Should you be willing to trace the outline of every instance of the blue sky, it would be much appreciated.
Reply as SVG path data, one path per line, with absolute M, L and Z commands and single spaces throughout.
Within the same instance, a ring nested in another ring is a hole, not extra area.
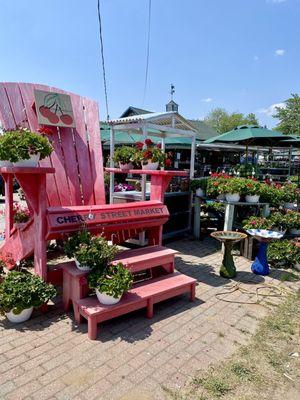
M 300 0 L 152 0 L 152 14 L 149 74 L 145 103 L 142 102 L 143 96 L 146 56 L 148 0 L 102 0 L 103 32 L 109 96 L 109 110 L 111 118 L 118 117 L 129 104 L 155 111 L 163 111 L 166 103 L 169 99 L 169 86 L 172 82 L 176 87 L 175 99 L 180 105 L 179 111 L 187 118 L 203 118 L 212 108 L 223 107 L 229 111 L 256 112 L 261 123 L 273 127 L 276 122 L 270 115 L 272 105 L 277 104 L 288 98 L 291 92 L 300 92 Z M 0 81 L 22 81 L 44 83 L 85 95 L 99 101 L 101 118 L 105 120 L 105 112 L 97 19 L 97 0 L 0 0 Z

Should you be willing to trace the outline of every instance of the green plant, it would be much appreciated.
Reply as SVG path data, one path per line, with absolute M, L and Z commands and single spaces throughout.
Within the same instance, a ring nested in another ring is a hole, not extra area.
M 0 138 L 0 160 L 7 160 L 11 162 L 16 162 L 20 160 L 25 160 L 30 159 L 30 156 L 36 154 L 40 153 L 40 159 L 43 159 L 51 154 L 53 148 L 48 139 L 44 136 L 30 131 L 26 129 L 20 128 L 21 129 L 10 131 L 6 131 Z
M 244 179 L 240 178 L 232 178 L 223 182 L 220 186 L 220 193 L 225 194 L 234 194 L 236 193 L 241 194 L 243 190 L 245 185 L 244 183 Z
M 272 228 L 291 229 L 300 229 L 300 213 L 295 211 L 289 211 L 285 214 L 284 214 L 280 212 L 275 212 L 271 214 L 270 219 L 272 223 Z
M 275 207 L 277 208 L 282 204 L 283 198 L 283 194 L 282 189 L 273 185 L 265 183 L 261 183 L 261 188 L 260 201 L 263 202 L 269 203 L 271 207 Z
M 243 221 L 243 228 L 246 229 L 270 229 L 270 220 L 264 217 L 260 217 L 252 216 Z
M 244 179 L 243 182 L 242 192 L 241 193 L 246 196 L 247 195 L 260 195 L 261 191 L 261 185 L 259 182 L 252 179 Z
M 275 266 L 281 266 L 285 268 L 289 268 L 289 267 L 293 266 L 295 258 L 300 251 L 300 249 L 296 246 L 294 242 L 286 239 L 283 240 L 273 241 L 269 244 L 267 253 L 269 262 Z
M 114 265 L 109 265 L 103 273 L 94 272 L 92 271 L 88 276 L 88 281 L 89 287 L 96 289 L 100 292 L 106 294 L 115 298 L 118 298 L 132 286 L 133 278 L 131 272 L 121 263 Z
M 155 146 L 151 139 L 146 139 L 144 143 L 142 142 L 137 142 L 135 151 L 134 160 L 137 165 L 145 165 L 149 162 L 154 162 L 152 163 L 158 162 L 160 167 L 165 166 L 170 166 L 171 162 L 170 158 L 172 153 L 165 154 L 161 149 L 160 143 Z
M 15 203 L 13 209 L 13 217 L 14 223 L 26 223 L 30 218 L 30 212 L 27 206 L 23 206 L 18 203 Z
M 205 192 L 206 192 L 208 182 L 209 178 L 200 178 L 196 179 L 192 179 L 190 182 L 190 187 L 193 192 L 200 188 Z
M 75 257 L 80 264 L 87 266 L 91 268 L 91 270 L 97 271 L 103 273 L 108 264 L 112 261 L 118 250 L 116 245 L 109 245 L 107 241 L 104 237 L 100 236 L 93 236 L 87 231 L 83 230 L 73 235 L 67 239 L 64 243 L 65 252 L 68 257 L 71 258 Z
M 280 189 L 282 193 L 282 201 L 286 203 L 290 203 L 297 202 L 300 196 L 300 192 L 298 188 L 297 189 L 297 184 L 293 183 L 287 183 Z
M 32 307 L 38 307 L 45 303 L 56 295 L 56 290 L 52 284 L 49 284 L 43 281 L 39 276 L 31 274 L 27 272 L 23 272 L 11 271 L 0 284 L 0 314 L 4 315 L 7 312 L 12 310 L 16 314 L 21 313 L 24 309 Z
M 232 178 L 218 174 L 216 175 L 218 176 L 213 176 L 209 178 L 208 178 L 207 182 L 206 195 L 210 197 L 215 198 L 220 194 L 222 193 L 222 188 L 225 183 L 230 179 L 232 179 Z
M 136 151 L 135 148 L 128 146 L 121 146 L 117 148 L 116 149 L 114 153 L 113 158 L 113 159 L 116 163 L 120 162 L 122 164 L 127 164 L 134 161 L 134 156 Z

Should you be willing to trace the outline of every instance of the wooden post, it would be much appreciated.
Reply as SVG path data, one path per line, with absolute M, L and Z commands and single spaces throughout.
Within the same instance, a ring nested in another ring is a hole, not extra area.
M 8 238 L 13 227 L 13 176 L 10 174 L 3 174 L 3 178 L 5 183 L 5 237 Z
M 35 273 L 41 277 L 45 280 L 47 280 L 47 260 L 46 251 L 47 243 L 45 238 L 46 236 L 46 179 L 46 175 L 41 175 L 37 178 L 38 184 L 38 199 L 37 203 L 38 207 L 34 211 L 35 230 L 34 249 L 34 263 Z
M 200 213 L 201 209 L 200 204 L 201 202 L 199 197 L 195 196 L 194 199 L 194 231 L 193 231 L 195 239 L 200 239 L 201 233 L 200 235 L 201 223 Z

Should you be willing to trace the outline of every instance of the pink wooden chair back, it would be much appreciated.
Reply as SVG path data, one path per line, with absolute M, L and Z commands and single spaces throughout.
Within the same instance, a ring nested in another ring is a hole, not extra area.
M 47 137 L 52 141 L 54 150 L 50 157 L 40 162 L 40 166 L 50 166 L 56 169 L 55 174 L 47 174 L 47 200 L 49 206 L 68 206 L 105 204 L 105 194 L 103 174 L 103 163 L 99 121 L 98 104 L 92 100 L 48 86 L 26 83 L 0 83 L 0 121 L 4 129 L 14 129 L 19 126 L 29 128 L 32 132 L 37 132 L 39 127 L 34 104 L 34 89 L 52 92 L 62 93 L 70 95 L 75 119 L 76 128 L 49 127 L 53 133 Z

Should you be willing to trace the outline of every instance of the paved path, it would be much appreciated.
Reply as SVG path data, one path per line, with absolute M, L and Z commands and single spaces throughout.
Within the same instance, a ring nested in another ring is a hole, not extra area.
M 257 325 L 258 319 L 266 314 L 267 309 L 259 304 L 227 303 L 215 296 L 230 282 L 218 276 L 218 272 L 221 256 L 218 243 L 209 238 L 202 242 L 184 240 L 172 243 L 168 246 L 181 251 L 175 261 L 177 269 L 197 279 L 199 283 L 197 287 L 197 299 L 195 303 L 189 303 L 186 296 L 181 296 L 155 306 L 155 314 L 152 320 L 146 319 L 143 310 L 102 324 L 97 341 L 89 341 L 87 337 L 87 328 L 85 324 L 78 327 L 73 321 L 72 314 L 66 315 L 61 311 L 59 303 L 53 306 L 46 315 L 34 314 L 33 318 L 24 325 L 17 327 L 10 324 L 0 316 L 0 398 L 16 400 L 21 399 L 72 399 L 91 400 L 95 399 L 150 400 L 167 399 L 162 387 L 179 388 L 198 370 L 231 354 L 237 345 L 245 343 Z M 249 289 L 255 283 L 263 282 L 264 279 L 250 273 L 249 261 L 241 257 L 237 257 L 236 262 L 239 273 L 236 281 L 248 282 Z M 246 295 L 236 291 L 226 298 L 243 302 L 255 301 L 255 295 Z M 274 271 L 265 281 L 278 285 L 280 272 Z

